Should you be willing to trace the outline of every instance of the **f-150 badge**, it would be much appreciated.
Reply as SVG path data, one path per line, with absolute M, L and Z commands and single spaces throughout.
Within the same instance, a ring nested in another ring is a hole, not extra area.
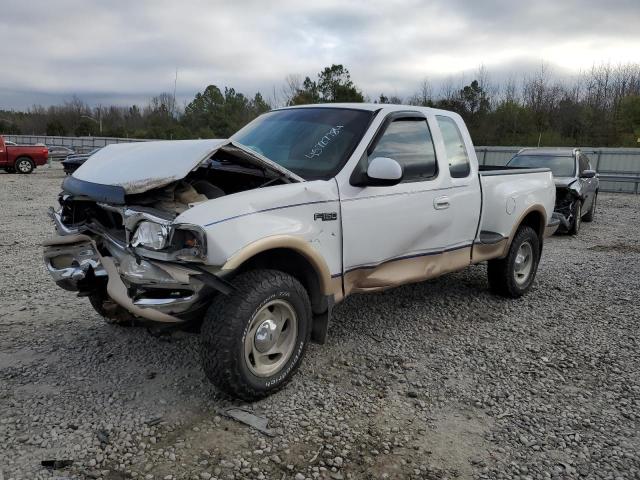
M 323 213 L 315 213 L 314 216 L 314 221 L 320 220 L 325 221 L 333 221 L 337 220 L 337 212 L 325 212 Z

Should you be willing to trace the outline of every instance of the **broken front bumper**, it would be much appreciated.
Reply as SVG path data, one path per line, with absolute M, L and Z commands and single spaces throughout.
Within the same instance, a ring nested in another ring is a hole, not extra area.
M 95 241 L 91 237 L 81 234 L 55 236 L 43 244 L 45 266 L 58 286 L 66 290 L 88 294 L 99 288 L 106 288 L 108 295 L 116 302 L 135 315 L 154 321 L 165 322 L 182 322 L 185 315 L 202 305 L 205 300 L 204 292 L 209 281 L 202 278 L 203 272 L 198 270 L 176 265 L 136 258 L 114 242 L 105 242 L 105 248 L 110 255 L 101 255 Z
M 89 276 L 106 278 L 107 273 L 101 264 L 99 255 L 92 239 L 86 235 L 76 234 L 65 236 L 60 236 L 44 242 L 44 261 L 48 271 L 58 286 L 68 291 L 78 291 L 82 288 L 81 283 Z

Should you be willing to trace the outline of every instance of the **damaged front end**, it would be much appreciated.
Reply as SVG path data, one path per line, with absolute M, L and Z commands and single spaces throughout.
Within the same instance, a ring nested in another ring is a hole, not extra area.
M 225 143 L 226 148 L 217 148 L 185 171 L 149 181 L 143 170 L 131 168 L 133 174 L 126 176 L 127 182 L 97 183 L 98 175 L 88 175 L 85 166 L 96 169 L 94 157 L 78 170 L 78 174 L 65 179 L 59 199 L 60 209 L 48 211 L 59 235 L 44 242 L 44 262 L 54 281 L 62 288 L 90 298 L 96 310 L 104 315 L 108 310 L 101 304 L 114 303 L 134 318 L 167 323 L 180 323 L 200 318 L 215 294 L 229 294 L 232 287 L 220 274 L 219 266 L 207 265 L 207 238 L 204 229 L 197 225 L 176 222 L 177 216 L 194 206 L 226 195 L 266 185 L 290 182 L 281 172 L 265 169 L 263 164 L 255 165 L 246 159 L 251 154 Z M 145 154 L 145 149 L 137 145 L 131 156 L 123 155 L 121 149 L 112 149 L 116 159 L 127 157 L 131 163 Z
M 582 202 L 582 197 L 578 189 L 578 182 L 556 182 L 556 201 L 553 216 L 553 218 L 558 219 L 560 223 L 559 231 L 569 231 L 575 220 L 576 202 Z
M 64 213 L 49 210 L 60 235 L 44 242 L 44 259 L 46 267 L 57 285 L 66 290 L 78 292 L 80 296 L 94 296 L 112 300 L 135 316 L 153 321 L 174 323 L 188 320 L 206 306 L 213 292 L 225 290 L 225 283 L 202 265 L 206 247 L 204 234 L 193 227 L 188 230 L 182 225 L 176 228 L 167 223 L 157 223 L 158 217 L 131 209 L 122 209 L 116 213 L 113 206 L 96 204 L 92 206 L 85 206 L 85 214 L 91 219 L 74 226 L 65 222 Z M 121 219 L 124 229 L 116 228 L 117 222 L 106 226 L 97 219 L 101 216 L 90 214 L 87 210 L 102 209 Z M 75 202 L 67 197 L 63 201 L 62 212 L 79 208 L 68 204 Z M 149 231 L 148 225 L 157 225 L 159 229 L 153 228 Z

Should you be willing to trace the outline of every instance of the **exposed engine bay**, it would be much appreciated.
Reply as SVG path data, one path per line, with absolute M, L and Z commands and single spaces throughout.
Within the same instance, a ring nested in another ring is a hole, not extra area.
M 257 167 L 239 165 L 229 158 L 219 158 L 215 156 L 190 173 L 184 178 L 164 186 L 141 193 L 126 195 L 123 203 L 129 209 L 134 209 L 172 221 L 181 213 L 199 203 L 238 192 L 279 184 L 287 182 L 281 176 Z M 61 215 L 62 223 L 69 228 L 77 228 L 95 219 L 105 227 L 117 230 L 125 226 L 117 214 L 121 207 L 97 201 L 93 198 L 71 195 L 64 191 L 59 195 L 59 202 L 62 208 Z

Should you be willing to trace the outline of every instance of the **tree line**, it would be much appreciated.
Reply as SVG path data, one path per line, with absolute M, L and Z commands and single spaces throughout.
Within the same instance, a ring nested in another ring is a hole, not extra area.
M 640 64 L 613 65 L 607 64 L 599 65 L 573 79 L 556 79 L 544 65 L 535 73 L 501 83 L 492 82 L 486 69 L 482 66 L 469 84 L 449 78 L 436 92 L 427 78 L 423 80 L 414 94 L 407 98 L 381 93 L 372 100 L 354 83 L 346 66 L 334 64 L 323 69 L 314 78 L 288 74 L 279 92 L 274 91 L 268 100 L 260 92 L 251 97 L 228 87 L 223 89 L 211 84 L 183 106 L 177 106 L 174 94 L 163 93 L 150 99 L 145 106 L 90 106 L 76 95 L 61 105 L 45 107 L 36 105 L 24 112 L 0 110 L 0 132 L 6 134 L 32 134 L 175 139 L 198 138 L 226 138 L 257 116 L 275 107 L 316 103 L 353 102 L 400 103 L 453 110 L 464 117 L 476 145 L 617 146 L 640 147 Z

